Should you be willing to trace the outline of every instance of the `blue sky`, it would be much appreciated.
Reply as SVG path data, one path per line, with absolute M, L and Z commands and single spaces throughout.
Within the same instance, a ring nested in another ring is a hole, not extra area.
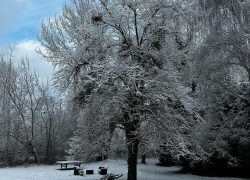
M 16 55 L 17 59 L 21 59 L 21 56 L 27 56 L 30 60 L 30 64 L 33 69 L 39 72 L 42 78 L 50 77 L 53 68 L 34 51 L 39 46 L 39 42 L 37 40 L 37 35 L 39 34 L 42 21 L 47 19 L 49 17 L 53 17 L 59 13 L 66 1 L 67 0 L 0 0 L 0 52 L 4 51 L 9 45 L 15 45 L 16 49 Z

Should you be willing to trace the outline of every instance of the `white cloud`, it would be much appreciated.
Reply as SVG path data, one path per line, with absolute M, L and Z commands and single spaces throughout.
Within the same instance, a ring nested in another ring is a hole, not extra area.
M 15 52 L 17 61 L 26 56 L 29 58 L 32 70 L 36 70 L 40 75 L 43 78 L 51 77 L 53 70 L 52 66 L 44 60 L 42 58 L 37 52 L 36 54 L 36 48 L 40 46 L 36 38 L 37 34 L 39 34 L 42 19 L 46 19 L 47 17 L 54 16 L 62 8 L 64 3 L 69 0 L 22 0 L 0 0 L 0 52 L 7 48 L 9 43 L 11 45 L 15 44 Z
M 45 20 L 49 17 L 53 17 L 61 8 L 62 10 L 63 5 L 66 0 L 8 0 L 0 0 L 0 46 L 5 46 L 11 43 L 15 43 L 25 39 L 35 39 L 40 30 L 42 20 L 45 19 Z
M 43 59 L 41 55 L 36 52 L 36 48 L 37 49 L 42 47 L 39 47 L 39 42 L 34 40 L 25 40 L 27 41 L 22 41 L 18 43 L 15 47 L 15 53 L 16 57 L 15 59 L 19 62 L 22 57 L 26 57 L 29 59 L 31 70 L 35 71 L 45 80 L 52 77 L 53 69 L 52 65 L 45 61 L 45 59 Z

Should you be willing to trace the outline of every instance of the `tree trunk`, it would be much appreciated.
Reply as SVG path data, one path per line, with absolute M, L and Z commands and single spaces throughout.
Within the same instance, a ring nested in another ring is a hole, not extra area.
M 143 154 L 142 157 L 141 163 L 146 164 L 146 154 Z
M 36 163 L 40 164 L 40 162 L 39 158 L 35 149 L 33 149 L 32 152 L 33 158 L 34 156 L 35 163 Z
M 29 141 L 26 147 L 29 149 L 30 155 L 31 153 L 34 158 L 35 163 L 41 164 L 40 163 L 40 161 L 36 150 L 33 144 L 33 142 Z
M 138 140 L 134 140 L 134 141 L 129 143 L 128 146 L 128 157 L 127 161 L 128 165 L 128 173 L 127 180 L 137 180 L 137 160 L 138 148 L 138 144 L 139 144 Z
M 50 118 L 49 121 L 49 127 L 47 135 L 47 139 L 46 150 L 45 162 L 48 164 L 51 163 L 51 159 L 52 145 L 51 139 L 52 139 L 51 135 L 52 123 L 52 118 Z
M 128 165 L 128 169 L 127 180 L 137 180 L 137 159 L 140 137 L 138 133 L 140 132 L 140 112 L 135 108 L 138 106 L 142 105 L 143 100 L 139 97 L 136 96 L 136 93 L 131 93 L 129 97 L 128 96 L 128 101 L 131 109 L 130 114 L 126 113 L 125 112 L 124 117 L 125 123 L 124 123 L 126 138 L 127 147 L 128 151 L 128 157 L 127 161 Z
M 127 121 L 125 122 L 128 122 L 125 127 L 126 128 L 125 132 L 126 136 L 126 140 L 128 152 L 128 159 L 127 157 L 128 169 L 127 180 L 137 180 L 137 157 L 139 144 L 139 140 L 137 136 L 138 124 L 139 121 L 136 119 L 132 121 L 130 121 L 127 115 L 127 113 L 125 117 Z

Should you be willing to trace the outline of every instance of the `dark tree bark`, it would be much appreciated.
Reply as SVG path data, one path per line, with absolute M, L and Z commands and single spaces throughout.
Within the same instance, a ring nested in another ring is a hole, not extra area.
M 140 116 L 139 114 L 141 113 L 139 109 L 137 109 L 138 106 L 142 106 L 144 101 L 142 97 L 140 96 L 138 97 L 135 92 L 131 92 L 128 97 L 127 102 L 129 106 L 129 115 L 127 110 L 124 113 L 124 125 L 123 123 L 125 130 L 127 147 L 128 151 L 128 156 L 127 160 L 128 166 L 128 173 L 127 180 L 137 180 L 137 158 L 140 139 L 138 135 L 140 128 Z M 144 81 L 141 81 L 136 83 L 137 88 L 142 92 L 143 92 L 143 87 L 140 85 L 144 85 Z
M 141 163 L 146 164 L 146 154 L 143 154 L 142 157 Z
M 125 118 L 126 123 L 125 127 L 126 139 L 128 151 L 128 156 L 127 160 L 128 166 L 128 173 L 127 180 L 137 180 L 137 159 L 139 143 L 139 140 L 137 136 L 137 131 L 139 126 L 139 122 L 138 118 L 135 117 L 134 119 L 129 119 L 129 117 L 126 113 Z
M 27 146 L 26 144 L 26 149 L 27 147 L 30 153 L 30 155 L 31 153 L 34 158 L 34 162 L 40 164 L 40 160 L 38 156 L 37 152 L 34 146 L 32 141 L 28 141 Z
M 193 92 L 197 91 L 196 90 L 197 84 L 194 80 L 191 85 L 192 91 Z
M 31 152 L 34 158 L 35 163 L 41 164 L 40 163 L 40 162 L 39 158 L 35 149 L 33 149 L 32 152 Z
M 51 136 L 52 126 L 52 118 L 50 118 L 49 121 L 49 126 L 48 131 L 46 128 L 47 133 L 46 133 L 47 139 L 46 152 L 45 161 L 48 165 L 49 164 L 51 163 L 51 159 L 52 145 L 52 136 L 51 138 L 52 134 Z
M 128 146 L 127 144 L 128 150 L 128 157 L 127 161 L 128 165 L 128 175 L 127 180 L 137 180 L 137 158 L 139 142 L 138 140 L 130 139 L 128 139 L 128 141 L 132 140 L 132 142 L 128 142 Z

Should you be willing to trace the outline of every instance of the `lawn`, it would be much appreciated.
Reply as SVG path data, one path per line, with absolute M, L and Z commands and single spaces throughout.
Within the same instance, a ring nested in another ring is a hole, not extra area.
M 118 174 L 119 173 L 125 174 L 118 180 L 126 180 L 126 176 L 127 166 L 126 161 L 122 160 L 107 160 L 109 161 L 82 164 L 84 165 L 81 166 L 90 169 L 94 169 L 94 175 L 76 176 L 73 175 L 73 170 L 68 170 L 64 171 L 58 170 L 60 165 L 49 165 L 13 167 L 4 168 L 0 169 L 0 180 L 98 180 L 102 177 L 97 173 L 99 165 L 100 166 L 108 165 L 108 173 L 113 173 Z M 156 160 L 152 159 L 148 160 L 146 165 L 138 163 L 138 180 L 198 180 L 234 180 L 238 179 L 239 180 L 243 178 L 232 178 L 224 177 L 226 178 L 208 177 L 204 177 L 188 174 L 180 174 L 176 172 L 181 168 L 177 167 L 163 167 L 155 166 Z

